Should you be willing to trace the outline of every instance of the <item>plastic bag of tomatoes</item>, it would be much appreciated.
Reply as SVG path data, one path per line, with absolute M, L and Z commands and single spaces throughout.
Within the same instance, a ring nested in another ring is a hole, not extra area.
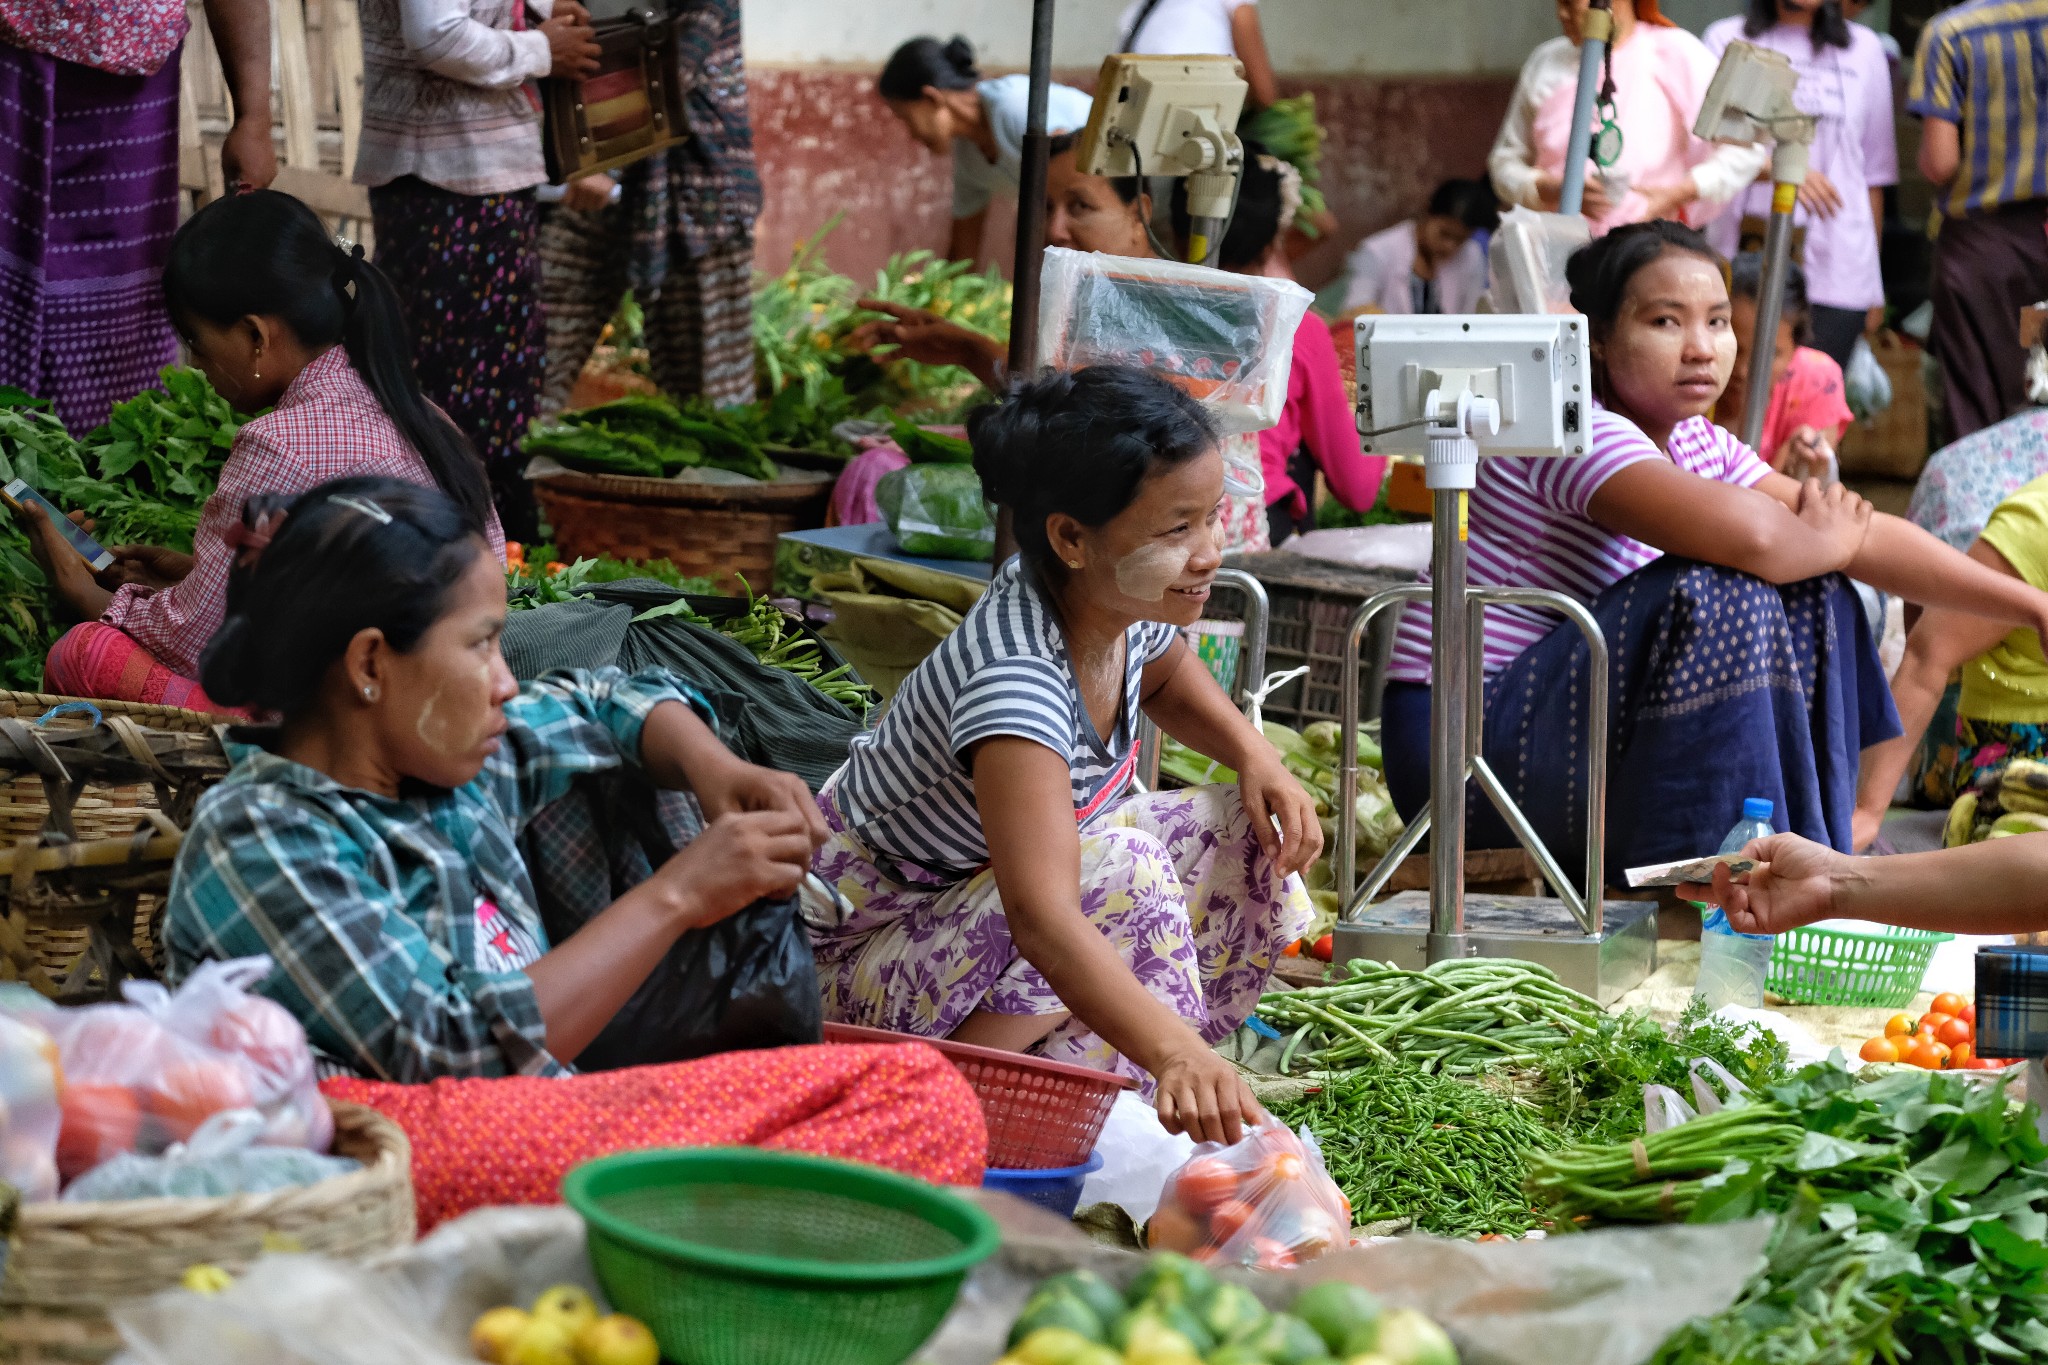
M 175 1143 L 187 1142 L 211 1116 L 229 1110 L 254 1110 L 264 1119 L 261 1143 L 325 1151 L 332 1139 L 332 1116 L 319 1093 L 304 1028 L 281 1005 L 247 990 L 272 970 L 268 957 L 202 964 L 176 993 L 154 982 L 124 982 L 125 1003 L 38 1009 L 26 1016 L 56 1040 L 63 1080 L 58 1099 L 61 1117 L 55 1155 L 58 1174 L 67 1182 L 121 1153 L 159 1154 Z
M 1234 1145 L 1204 1144 L 1166 1181 L 1159 1206 L 1148 1226 L 1147 1238 L 1153 1248 L 1178 1251 L 1206 1264 L 1240 1265 L 1275 1270 L 1293 1267 L 1350 1244 L 1351 1208 L 1330 1177 L 1312 1137 L 1296 1134 L 1269 1118 Z

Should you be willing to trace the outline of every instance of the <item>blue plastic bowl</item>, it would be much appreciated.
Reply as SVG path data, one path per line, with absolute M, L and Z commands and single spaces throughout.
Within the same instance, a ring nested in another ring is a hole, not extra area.
M 1069 1167 L 1049 1169 L 1017 1169 L 987 1168 L 982 1188 L 1005 1192 L 1062 1217 L 1071 1218 L 1077 1209 L 1083 1186 L 1088 1175 L 1101 1167 L 1103 1163 L 1100 1153 L 1092 1153 L 1085 1163 Z

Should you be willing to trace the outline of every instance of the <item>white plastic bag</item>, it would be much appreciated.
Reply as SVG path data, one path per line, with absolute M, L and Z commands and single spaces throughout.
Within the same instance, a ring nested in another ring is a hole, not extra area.
M 1583 216 L 1540 213 L 1516 206 L 1505 213 L 1489 244 L 1489 296 L 1493 313 L 1572 313 L 1565 267 L 1571 254 L 1591 241 L 1591 226 Z
M 58 1054 L 55 1043 L 46 1030 L 29 1021 L 0 1014 L 0 1183 L 13 1187 L 26 1203 L 54 1199 L 59 1183 L 55 1155 L 59 1127 Z
M 1750 1094 L 1749 1088 L 1713 1058 L 1695 1057 L 1688 1065 L 1693 1102 L 1689 1104 L 1673 1089 L 1660 1085 L 1644 1086 L 1645 1134 L 1654 1134 L 1683 1124 L 1698 1116 L 1719 1112 L 1728 1105 L 1743 1102 Z
M 1697 1117 L 1696 1113 L 1674 1089 L 1660 1085 L 1644 1086 L 1645 1135 L 1656 1134 L 1681 1125 Z
M 362 1169 L 355 1158 L 317 1155 L 300 1147 L 258 1145 L 270 1121 L 255 1109 L 240 1109 L 217 1112 L 201 1124 L 188 1143 L 175 1143 L 156 1157 L 124 1152 L 84 1173 L 63 1192 L 64 1202 L 82 1202 L 164 1197 L 207 1198 L 260 1193 L 309 1185 Z
M 1875 355 L 1867 339 L 1859 335 L 1855 341 L 1849 363 L 1844 372 L 1845 397 L 1850 409 L 1858 419 L 1865 419 L 1888 408 L 1893 400 L 1893 390 L 1889 376 Z
M 1169 1133 L 1159 1122 L 1155 1108 L 1131 1091 L 1119 1092 L 1094 1150 L 1103 1158 L 1100 1168 L 1086 1176 L 1078 1205 L 1084 1208 L 1103 1202 L 1121 1206 L 1138 1225 L 1148 1221 L 1156 1209 L 1165 1179 L 1190 1158 L 1196 1143 L 1183 1134 Z
M 1235 274 L 1182 263 L 1110 256 L 1047 247 L 1042 272 L 1038 356 L 1043 367 L 1067 371 L 1101 363 L 1135 364 L 1165 377 L 1200 399 L 1226 431 L 1243 433 L 1276 425 L 1287 396 L 1294 336 L 1314 296 L 1289 280 Z

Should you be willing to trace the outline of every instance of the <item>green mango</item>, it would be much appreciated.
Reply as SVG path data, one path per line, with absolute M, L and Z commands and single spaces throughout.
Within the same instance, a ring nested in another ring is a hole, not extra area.
M 1200 1312 L 1217 1288 L 1218 1282 L 1211 1271 L 1186 1256 L 1171 1252 L 1156 1253 L 1130 1287 L 1127 1297 L 1131 1303 L 1179 1303 Z
M 1206 1358 L 1206 1365 L 1266 1365 L 1266 1357 L 1253 1346 L 1243 1343 L 1230 1343 L 1221 1347 Z
M 1393 1365 L 1459 1365 L 1458 1354 L 1447 1333 L 1431 1319 L 1416 1310 L 1402 1308 L 1389 1311 L 1380 1319 L 1375 1350 Z
M 1372 1349 L 1371 1339 L 1353 1346 L 1354 1332 L 1377 1325 L 1383 1311 L 1380 1300 L 1359 1286 L 1329 1280 L 1305 1290 L 1294 1301 L 1291 1311 L 1314 1329 L 1331 1352 L 1343 1355 Z
M 1256 1347 L 1270 1365 L 1307 1365 L 1326 1356 L 1328 1351 L 1319 1333 L 1305 1321 L 1289 1313 L 1278 1313 L 1271 1316 L 1263 1328 L 1242 1343 Z
M 1264 1325 L 1269 1313 L 1256 1295 L 1243 1286 L 1232 1282 L 1225 1282 L 1220 1284 L 1201 1313 L 1202 1323 L 1218 1342 L 1232 1342 L 1253 1334 Z
M 1079 1334 L 1062 1328 L 1048 1327 L 1030 1333 L 1004 1357 L 1021 1365 L 1081 1365 L 1086 1353 L 1096 1349 L 1097 1345 Z
M 1177 1354 L 1199 1357 L 1203 1354 L 1193 1338 L 1173 1328 L 1157 1307 L 1148 1305 L 1131 1311 L 1110 1328 L 1110 1344 L 1130 1358 L 1148 1355 L 1164 1356 Z
M 1075 1294 L 1060 1292 L 1047 1292 L 1043 1289 L 1029 1301 L 1011 1329 L 1007 1345 L 1013 1348 L 1040 1328 L 1059 1328 L 1074 1332 L 1092 1342 L 1101 1343 L 1107 1339 L 1106 1326 L 1100 1316 Z
M 1035 1294 L 1034 1299 L 1060 1293 L 1078 1299 L 1091 1309 L 1105 1326 L 1112 1323 L 1126 1311 L 1127 1305 L 1121 1293 L 1095 1272 L 1085 1269 L 1076 1269 L 1052 1277 L 1041 1284 Z

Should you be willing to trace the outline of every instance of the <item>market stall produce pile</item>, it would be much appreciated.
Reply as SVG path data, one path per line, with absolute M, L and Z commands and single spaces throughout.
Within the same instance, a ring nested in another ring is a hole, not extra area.
M 691 469 L 718 469 L 760 480 L 774 480 L 780 471 L 755 440 L 709 413 L 703 417 L 689 417 L 663 398 L 633 395 L 534 424 L 521 447 L 527 456 L 548 456 L 569 469 L 580 472 L 668 479 Z
M 65 431 L 46 401 L 0 386 L 0 484 L 18 477 L 62 509 L 87 511 L 93 521 L 92 535 L 103 545 L 148 544 L 188 552 L 206 498 L 210 496 L 242 420 L 196 370 L 172 366 L 162 371 L 162 390 L 149 390 L 114 408 L 106 425 L 75 439 Z M 44 656 L 65 627 L 19 516 L 6 516 L 0 528 L 0 687 L 39 691 Z
M 2017 758 L 1981 770 L 1969 791 L 1964 792 L 1952 805 L 1944 834 L 1944 846 L 1953 847 L 2026 833 L 2048 831 L 2048 762 Z

